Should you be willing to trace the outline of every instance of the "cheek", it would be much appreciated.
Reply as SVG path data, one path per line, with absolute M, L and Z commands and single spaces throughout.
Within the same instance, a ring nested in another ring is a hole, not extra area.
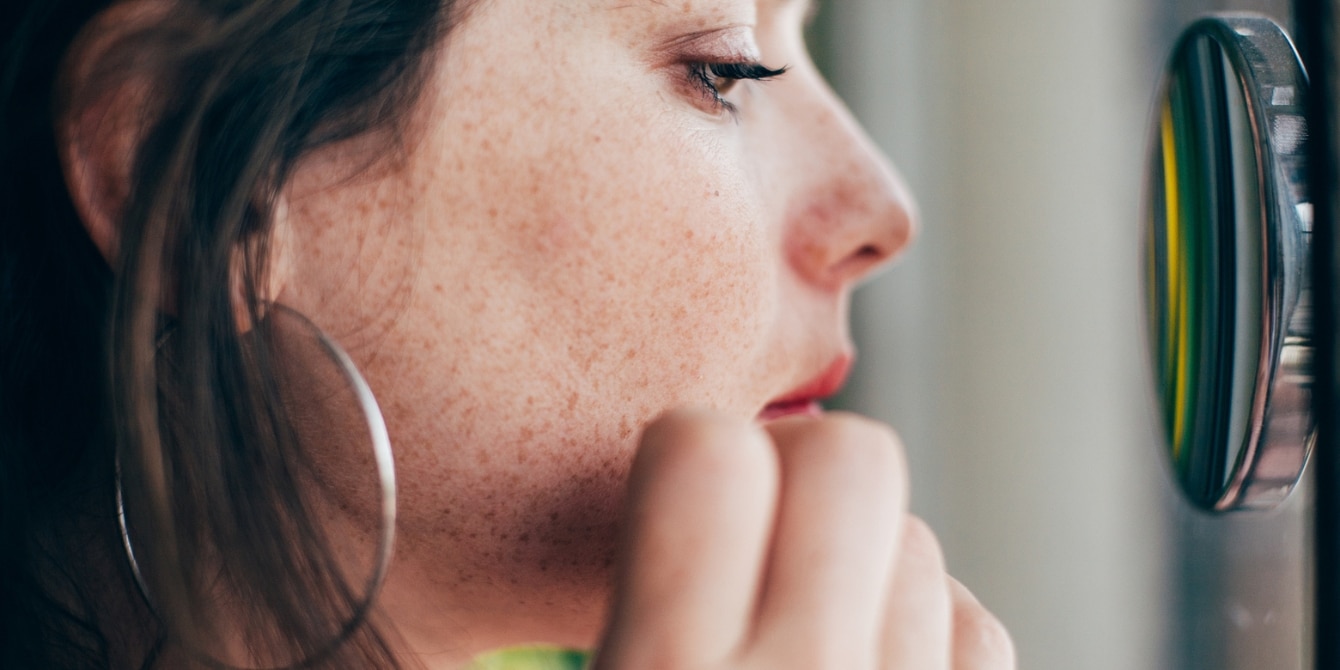
M 452 318 L 483 318 L 471 340 L 525 346 L 496 352 L 501 359 L 514 360 L 519 353 L 536 360 L 537 374 L 559 373 L 551 389 L 572 385 L 564 378 L 576 375 L 614 399 L 635 390 L 677 393 L 674 399 L 734 406 L 749 381 L 740 371 L 757 361 L 754 354 L 775 322 L 777 279 L 781 265 L 778 227 L 768 223 L 753 180 L 730 141 L 730 129 L 687 127 L 653 105 L 615 102 L 608 105 L 547 107 L 542 115 L 511 111 L 462 123 L 450 138 L 451 156 L 437 163 L 440 188 L 425 245 L 426 258 L 450 258 L 432 268 L 434 288 L 445 287 L 444 299 L 470 305 L 470 314 L 452 313 Z
M 734 165 L 718 160 L 690 137 L 642 134 L 635 137 L 609 137 L 584 174 L 574 170 L 570 184 L 552 183 L 562 201 L 525 214 L 516 261 L 509 269 L 533 288 L 537 319 L 548 324 L 566 323 L 574 331 L 590 330 L 579 338 L 595 350 L 626 354 L 627 359 L 640 359 L 646 372 L 692 372 L 688 378 L 711 374 L 711 367 L 728 370 L 765 330 L 769 319 L 766 287 L 775 283 L 777 261 L 772 238 L 752 200 L 753 191 Z M 605 371 L 616 374 L 635 370 L 622 362 Z M 657 384 L 674 383 L 669 379 L 658 379 Z
M 646 123 L 606 124 L 578 147 L 556 147 L 544 156 L 525 157 L 526 144 L 498 153 L 468 180 L 473 186 L 441 199 L 424 235 L 424 259 L 411 309 L 397 326 L 397 361 L 380 354 L 384 384 L 396 400 L 398 451 L 415 474 L 404 490 L 423 526 L 478 546 L 459 555 L 478 555 L 485 563 L 599 566 L 601 560 L 571 558 L 570 552 L 605 551 L 632 449 L 643 424 L 669 408 L 685 404 L 705 404 L 743 412 L 756 411 L 758 366 L 775 322 L 774 287 L 779 266 L 774 233 L 761 223 L 747 177 L 694 135 L 647 134 Z
M 396 448 L 401 490 L 403 538 L 416 552 L 450 562 L 461 580 L 486 573 L 545 583 L 560 569 L 600 578 L 612 541 L 627 468 L 641 426 L 671 407 L 696 403 L 748 414 L 758 410 L 768 351 L 776 352 L 780 234 L 766 216 L 752 176 L 729 141 L 730 128 L 694 128 L 669 118 L 657 94 L 626 100 L 569 99 L 533 88 L 509 104 L 452 105 L 452 100 L 483 100 L 481 91 L 447 90 L 437 120 L 389 191 L 401 205 L 377 210 L 375 218 L 400 232 L 417 260 L 403 306 L 379 313 L 365 329 L 379 334 L 353 352 L 382 403 Z M 347 222 L 351 234 L 368 221 Z

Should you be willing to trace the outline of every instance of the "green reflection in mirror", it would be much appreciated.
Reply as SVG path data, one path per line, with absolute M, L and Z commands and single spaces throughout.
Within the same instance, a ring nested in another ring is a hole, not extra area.
M 1266 506 L 1282 500 L 1297 479 L 1311 426 L 1307 405 L 1310 369 L 1291 368 L 1282 376 L 1279 368 L 1309 347 L 1305 309 L 1306 241 L 1299 214 L 1306 211 L 1302 183 L 1301 97 L 1306 81 L 1291 45 L 1279 26 L 1261 16 L 1227 16 L 1204 19 L 1190 27 L 1175 47 L 1158 105 L 1148 170 L 1148 223 L 1145 242 L 1146 306 L 1154 374 L 1173 471 L 1187 496 L 1209 510 Z M 1271 396 L 1291 399 L 1275 429 L 1271 430 Z M 1284 458 L 1261 460 L 1275 447 L 1290 449 Z
M 1257 160 L 1249 130 L 1246 102 L 1235 73 L 1218 43 L 1204 35 L 1185 41 L 1176 58 L 1160 114 L 1157 170 L 1161 176 L 1162 224 L 1150 227 L 1153 248 L 1150 322 L 1156 329 L 1158 380 L 1164 400 L 1164 425 L 1176 472 L 1191 496 L 1211 497 L 1228 482 L 1228 475 L 1240 456 L 1253 380 L 1242 372 L 1252 366 L 1252 354 L 1258 346 L 1260 229 L 1260 203 L 1243 195 L 1257 193 Z M 1194 445 L 1219 445 L 1214 448 L 1198 448 Z

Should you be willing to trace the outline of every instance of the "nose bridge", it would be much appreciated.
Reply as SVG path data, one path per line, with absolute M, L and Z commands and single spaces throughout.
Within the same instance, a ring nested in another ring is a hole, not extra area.
M 811 281 L 826 288 L 838 288 L 855 283 L 900 254 L 912 242 L 918 227 L 915 204 L 897 171 L 817 74 L 807 87 L 804 103 L 792 107 L 796 115 L 792 120 L 796 177 L 789 215 L 788 254 L 797 271 Z

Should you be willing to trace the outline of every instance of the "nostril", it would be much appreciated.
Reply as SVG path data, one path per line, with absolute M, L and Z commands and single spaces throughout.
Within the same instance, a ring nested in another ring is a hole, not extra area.
M 846 264 L 849 269 L 858 273 L 862 273 L 882 264 L 891 257 L 887 249 L 877 244 L 868 244 L 862 246 L 848 256 Z
M 859 258 L 870 259 L 877 259 L 881 258 L 885 255 L 883 251 L 873 244 L 867 244 L 858 249 L 857 252 L 853 255 Z
M 824 274 L 825 280 L 831 282 L 835 285 L 841 285 L 859 281 L 889 260 L 890 255 L 880 246 L 876 244 L 864 244 L 847 255 L 836 263 L 828 267 Z

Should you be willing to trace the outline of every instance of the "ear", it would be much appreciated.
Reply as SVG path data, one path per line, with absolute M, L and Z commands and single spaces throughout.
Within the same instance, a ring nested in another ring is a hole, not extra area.
M 95 16 L 80 32 L 65 55 L 56 85 L 56 133 L 59 156 L 72 202 L 89 235 L 110 266 L 117 263 L 119 223 L 129 200 L 134 158 L 152 112 L 152 71 L 137 64 L 135 56 L 122 49 L 125 40 L 153 25 L 162 18 L 166 3 L 149 0 L 134 0 L 118 3 Z
M 119 257 L 120 226 L 132 192 L 136 154 L 150 124 L 157 114 L 156 97 L 163 94 L 154 79 L 165 75 L 154 61 L 152 38 L 144 38 L 165 21 L 172 2 L 161 0 L 129 0 L 120 2 L 95 16 L 81 31 L 64 57 L 56 91 L 56 140 L 65 180 L 76 211 L 92 241 L 115 272 Z M 273 234 L 269 242 L 266 275 L 256 289 L 262 304 L 277 301 L 289 277 L 291 242 L 282 193 L 273 212 Z M 249 250 L 241 247 L 233 251 L 229 288 L 238 330 L 244 332 L 252 327 L 245 300 L 245 257 Z M 164 296 L 160 309 L 166 313 L 175 313 L 172 298 Z M 144 41 L 144 47 L 137 50 L 136 40 Z

